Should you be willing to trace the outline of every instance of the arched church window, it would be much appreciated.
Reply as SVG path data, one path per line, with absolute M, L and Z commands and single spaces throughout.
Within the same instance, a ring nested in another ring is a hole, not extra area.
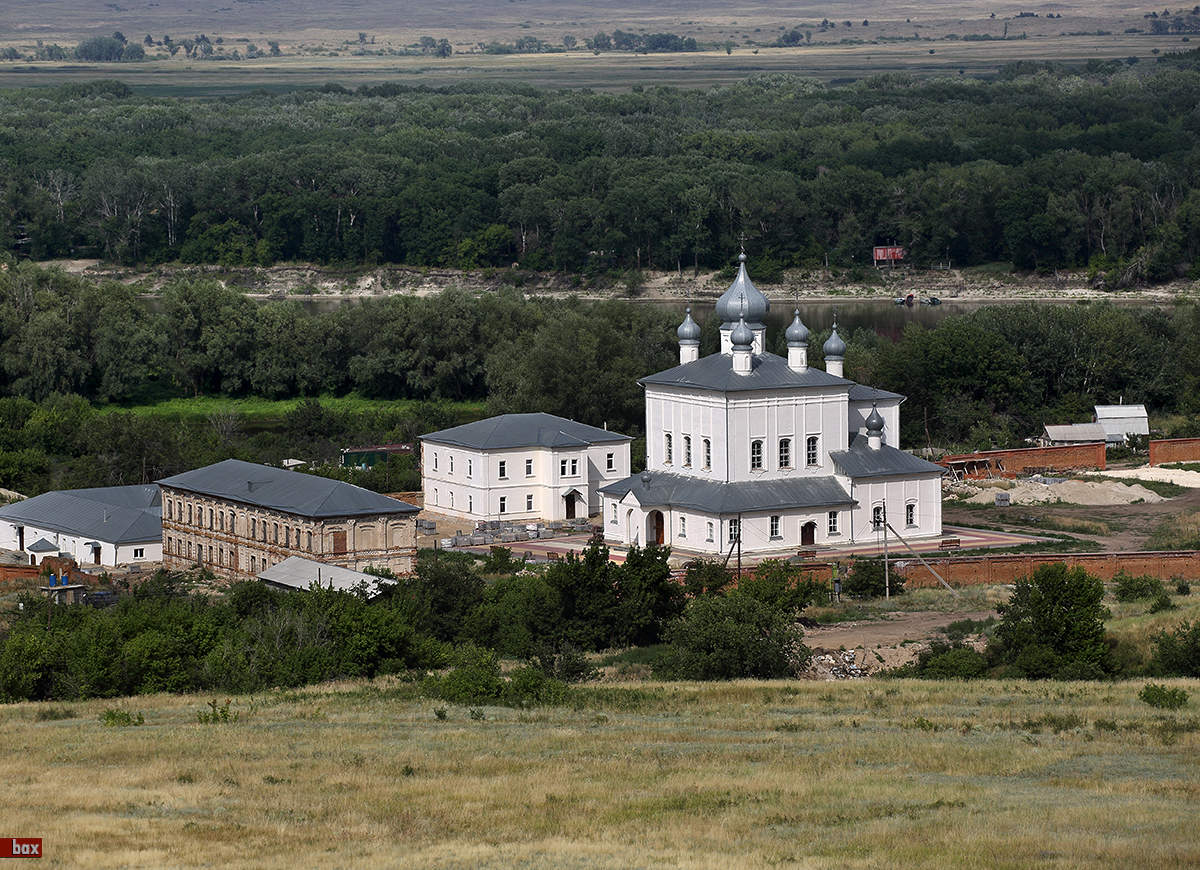
M 819 464 L 819 452 L 818 448 L 819 442 L 818 436 L 813 435 L 806 438 L 806 465 L 810 467 L 815 466 Z
M 779 468 L 791 468 L 791 438 L 784 438 L 779 441 Z
M 883 530 L 884 525 L 883 506 L 874 506 L 872 513 L 872 522 L 874 530 L 879 531 Z
M 917 525 L 917 516 L 916 514 L 917 506 L 915 502 L 909 502 L 905 508 L 905 520 L 906 526 L 912 527 Z
M 691 467 L 692 461 L 692 440 L 690 435 L 683 435 L 683 465 L 686 467 Z
M 673 461 L 673 441 L 672 434 L 668 433 L 664 433 L 664 464 L 671 464 Z
M 761 470 L 763 467 L 763 442 L 760 440 L 755 440 L 751 442 L 750 460 L 751 458 L 750 466 L 752 470 Z

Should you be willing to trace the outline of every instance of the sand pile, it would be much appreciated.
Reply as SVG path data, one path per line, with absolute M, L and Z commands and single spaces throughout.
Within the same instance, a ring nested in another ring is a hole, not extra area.
M 990 485 L 986 482 L 960 482 L 952 484 L 947 488 L 947 494 L 970 503 L 981 504 L 994 504 L 996 493 L 1003 490 L 1008 491 L 1012 505 L 1060 503 L 1084 505 L 1118 505 L 1139 502 L 1150 503 L 1164 501 L 1163 497 L 1139 485 L 1108 481 L 1067 480 L 1054 483 L 1042 483 L 1031 480 L 1004 481 L 1009 487 Z
M 1095 473 L 1106 477 L 1131 478 L 1161 482 L 1167 482 L 1190 488 L 1200 488 L 1200 472 L 1151 466 L 1142 466 L 1137 468 L 1111 470 Z

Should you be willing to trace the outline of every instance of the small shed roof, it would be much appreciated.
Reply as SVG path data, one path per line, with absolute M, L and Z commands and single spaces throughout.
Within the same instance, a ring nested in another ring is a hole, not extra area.
M 1054 443 L 1080 443 L 1103 442 L 1107 440 L 1107 434 L 1102 426 L 1097 423 L 1082 423 L 1084 424 L 1044 425 L 1045 437 Z
M 1148 416 L 1144 405 L 1099 405 L 1095 406 L 1096 421 L 1106 432 L 1109 436 L 1118 435 L 1123 437 L 1130 434 L 1143 435 L 1149 435 Z
M 309 588 L 315 583 L 325 588 L 331 588 L 337 591 L 350 591 L 364 584 L 373 592 L 378 590 L 380 578 L 370 574 L 338 566 L 325 564 L 298 556 L 292 556 L 258 573 L 257 578 L 265 582 L 283 588 L 304 590 Z
M 57 552 L 59 547 L 44 538 L 41 538 L 36 541 L 27 547 L 27 551 L 34 553 Z

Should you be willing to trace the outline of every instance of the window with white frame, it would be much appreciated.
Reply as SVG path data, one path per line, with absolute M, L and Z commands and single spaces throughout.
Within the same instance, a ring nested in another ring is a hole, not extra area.
M 455 504 L 455 496 L 453 491 L 449 491 L 449 505 L 452 509 Z
M 618 522 L 618 507 L 616 503 L 613 503 L 611 512 L 610 523 L 615 524 Z
M 467 459 L 466 476 L 470 479 L 473 475 L 473 459 Z
M 578 459 L 572 459 L 570 462 L 570 472 L 571 476 L 578 476 Z
M 732 519 L 728 521 L 728 542 L 732 544 L 738 542 L 740 535 L 740 520 L 736 519 Z
M 664 464 L 672 464 L 673 460 L 673 437 L 671 433 L 664 433 Z
M 807 466 L 811 467 L 819 464 L 819 437 L 815 435 L 811 435 L 806 438 L 806 453 L 805 458 Z
M 507 479 L 507 462 L 501 459 L 498 464 L 498 475 L 500 479 Z
M 780 515 L 772 515 L 769 519 L 769 537 L 773 539 L 780 538 Z
M 499 499 L 499 513 L 503 514 L 507 512 L 507 497 L 501 496 Z
M 681 516 L 679 519 L 679 529 L 678 536 L 681 538 L 686 538 L 687 531 L 686 528 L 686 517 Z
M 703 439 L 703 468 L 708 471 L 711 467 L 711 440 L 706 438 L 707 439 Z
M 436 506 L 439 504 L 439 492 L 436 486 L 433 490 L 433 505 Z
M 564 459 L 560 459 L 560 476 L 567 477 L 568 469 L 568 460 Z
M 684 467 L 691 467 L 692 461 L 692 440 L 690 435 L 683 435 L 683 463 Z
M 876 505 L 872 511 L 872 526 L 875 531 L 882 531 L 884 526 L 884 522 L 883 507 Z
M 751 470 L 761 470 L 763 467 L 763 442 L 760 440 L 753 440 L 750 446 L 750 466 Z
M 615 454 L 610 452 L 606 454 L 606 470 L 610 472 L 615 470 Z
M 473 496 L 468 494 L 467 512 L 472 514 L 473 510 Z
M 526 496 L 525 511 L 533 511 L 533 494 L 527 494 Z
M 706 542 L 714 542 L 714 523 L 709 520 L 706 524 Z
M 528 477 L 533 476 L 533 461 L 530 457 L 525 460 L 525 475 Z
M 145 554 L 144 548 L 134 548 L 133 553 L 133 559 L 143 559 Z
M 453 474 L 454 472 L 454 458 L 452 454 L 448 458 L 448 473 Z
M 437 452 L 432 452 L 432 467 L 434 471 L 438 471 L 438 456 Z
M 784 438 L 779 440 L 779 448 L 778 455 L 780 468 L 791 468 L 791 438 Z
M 915 502 L 909 502 L 905 508 L 905 520 L 906 526 L 912 527 L 917 525 L 917 518 L 916 514 L 917 506 Z
M 833 535 L 838 534 L 839 528 L 839 515 L 837 511 L 830 511 L 828 514 L 828 522 L 827 526 L 828 534 Z

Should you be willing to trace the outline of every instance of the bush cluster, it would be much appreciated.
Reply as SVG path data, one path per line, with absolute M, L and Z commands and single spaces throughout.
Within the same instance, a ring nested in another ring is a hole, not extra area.
M 1184 707 L 1188 700 L 1188 694 L 1183 688 L 1170 688 L 1161 684 L 1147 683 L 1139 693 L 1138 698 L 1149 706 L 1162 709 L 1175 710 Z

